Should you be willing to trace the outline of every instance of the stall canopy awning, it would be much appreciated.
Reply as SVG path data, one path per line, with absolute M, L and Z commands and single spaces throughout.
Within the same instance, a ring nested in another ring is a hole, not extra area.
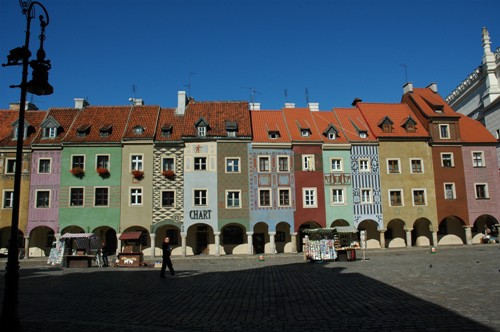
M 357 233 L 358 231 L 358 229 L 356 227 L 352 226 L 335 226 L 337 227 L 333 227 L 337 230 L 338 233 Z
M 130 232 L 122 233 L 119 238 L 121 240 L 136 240 L 140 239 L 141 235 L 142 235 L 142 231 L 133 231 L 135 232 Z
M 352 226 L 334 226 L 336 227 L 328 228 L 324 228 L 308 229 L 304 229 L 303 232 L 307 234 L 321 234 L 342 233 L 357 233 L 358 231 L 356 227 Z
M 61 239 L 72 238 L 90 238 L 95 237 L 97 236 L 93 233 L 65 233 L 60 237 Z

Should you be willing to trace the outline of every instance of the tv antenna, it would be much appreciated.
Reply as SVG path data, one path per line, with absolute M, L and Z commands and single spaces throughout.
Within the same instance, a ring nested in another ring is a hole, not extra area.
M 284 89 L 285 103 L 289 102 L 288 101 L 288 94 L 287 89 Z
M 252 87 L 241 87 L 244 88 L 249 89 L 250 91 L 251 97 L 250 99 L 251 103 L 254 103 L 255 98 L 255 94 L 261 94 L 261 93 L 257 91 Z
M 409 82 L 408 81 L 407 69 L 407 65 L 406 64 L 402 64 L 400 65 L 404 68 L 405 78 L 405 83 Z
M 306 104 L 309 104 L 309 95 L 308 88 L 305 88 L 305 94 L 306 100 Z
M 187 91 L 188 96 L 191 96 L 191 86 L 192 88 L 191 79 L 192 75 L 196 74 L 193 72 L 189 72 L 188 75 L 188 83 L 189 84 L 185 85 L 188 89 L 188 93 Z
M 135 102 L 136 87 L 135 84 L 132 84 L 132 98 L 129 98 L 129 100 L 133 105 Z

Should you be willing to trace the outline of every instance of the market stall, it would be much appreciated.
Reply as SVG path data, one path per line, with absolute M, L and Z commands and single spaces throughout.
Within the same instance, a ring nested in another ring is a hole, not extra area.
M 121 251 L 118 255 L 118 266 L 123 267 L 138 267 L 143 265 L 142 241 L 143 231 L 133 231 L 131 232 L 126 232 L 121 234 L 119 238 L 122 242 Z
M 92 261 L 96 260 L 100 249 L 99 241 L 96 235 L 92 233 L 65 233 L 60 238 L 59 248 L 57 248 L 56 255 L 62 255 L 62 258 L 58 257 L 53 257 L 54 261 L 64 263 L 65 266 L 70 268 L 75 267 L 92 267 Z
M 356 251 L 359 247 L 358 234 L 358 230 L 352 226 L 338 226 L 330 228 L 304 229 L 302 233 L 306 234 L 304 241 L 304 247 L 303 249 L 306 259 L 313 261 L 338 260 L 340 256 L 348 261 L 352 261 L 356 260 Z

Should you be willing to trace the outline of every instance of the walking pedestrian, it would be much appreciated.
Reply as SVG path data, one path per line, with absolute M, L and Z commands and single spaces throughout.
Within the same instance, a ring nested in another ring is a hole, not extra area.
M 174 276 L 175 272 L 173 268 L 172 263 L 170 258 L 171 254 L 170 240 L 168 236 L 167 237 L 166 236 L 162 245 L 162 252 L 163 250 L 162 258 L 163 256 L 161 271 L 160 277 L 165 279 L 165 272 L 167 265 L 168 267 L 171 275 Z
M 104 242 L 103 241 L 101 250 L 103 266 L 106 267 L 110 266 L 109 265 L 108 258 L 108 253 L 107 244 Z

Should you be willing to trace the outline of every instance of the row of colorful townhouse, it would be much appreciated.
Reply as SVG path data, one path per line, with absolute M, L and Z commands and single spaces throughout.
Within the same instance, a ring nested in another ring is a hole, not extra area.
M 153 257 L 160 255 L 162 238 L 169 236 L 174 246 L 173 255 L 209 254 L 214 255 L 294 252 L 302 250 L 302 229 L 338 226 L 352 226 L 359 230 L 367 230 L 367 248 L 407 247 L 452 244 L 470 244 L 480 242 L 485 227 L 494 227 L 500 219 L 500 185 L 496 151 L 497 140 L 478 122 L 454 112 L 438 93 L 435 84 L 415 89 L 407 83 L 400 103 L 366 103 L 356 98 L 352 108 L 335 108 L 322 112 L 315 102 L 302 109 L 290 103 L 280 110 L 261 110 L 259 104 L 243 102 L 198 102 L 179 91 L 177 108 L 144 105 L 140 101 L 128 106 L 90 106 L 82 99 L 75 99 L 75 108 L 50 108 L 46 111 L 27 110 L 24 137 L 19 229 L 20 243 L 28 256 L 47 256 L 55 239 L 68 232 L 95 233 L 112 251 L 120 251 L 124 234 L 140 231 L 143 254 Z M 11 224 L 18 110 L 0 110 L 0 247 L 6 247 Z

